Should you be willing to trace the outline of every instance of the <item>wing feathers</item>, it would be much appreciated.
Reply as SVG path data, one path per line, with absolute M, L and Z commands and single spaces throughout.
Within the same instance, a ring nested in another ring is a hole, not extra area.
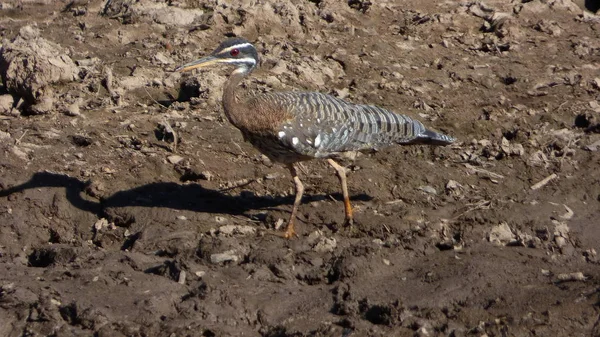
M 423 144 L 446 145 L 452 143 L 454 139 L 445 135 L 426 129 L 422 123 L 407 116 L 395 113 L 376 106 L 352 104 L 337 98 L 319 93 L 268 93 L 255 98 L 279 105 L 281 109 L 286 109 L 293 117 L 282 124 L 280 130 L 275 131 L 282 142 L 291 147 L 300 154 L 316 157 L 326 157 L 336 152 L 357 151 L 375 149 L 394 144 Z

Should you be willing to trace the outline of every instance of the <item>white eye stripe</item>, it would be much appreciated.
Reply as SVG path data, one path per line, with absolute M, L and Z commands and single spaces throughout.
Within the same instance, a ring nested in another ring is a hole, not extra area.
M 239 49 L 244 48 L 249 46 L 253 46 L 249 43 L 241 43 L 243 44 L 239 44 L 232 46 L 231 46 L 220 51 L 222 52 L 219 53 L 227 53 L 234 49 Z
M 251 58 L 247 57 L 249 58 L 231 59 L 224 59 L 220 62 L 227 63 L 251 63 L 252 65 L 256 65 L 256 60 L 253 58 Z

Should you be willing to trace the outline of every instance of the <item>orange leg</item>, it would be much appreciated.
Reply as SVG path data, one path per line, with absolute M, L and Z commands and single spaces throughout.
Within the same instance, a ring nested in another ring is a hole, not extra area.
M 353 214 L 352 207 L 350 203 L 348 190 L 346 180 L 346 168 L 340 165 L 332 159 L 328 159 L 328 163 L 335 169 L 341 185 L 344 200 L 345 214 L 345 226 L 353 226 Z
M 301 181 L 298 176 L 295 168 L 293 164 L 287 164 L 288 168 L 292 176 L 293 180 L 295 184 L 295 188 L 296 192 L 295 199 L 290 217 L 288 223 L 286 230 L 283 234 L 284 238 L 290 239 L 295 236 L 296 237 L 298 236 L 295 231 L 294 227 L 294 223 L 296 219 L 297 211 L 303 195 L 304 191 L 304 187 Z

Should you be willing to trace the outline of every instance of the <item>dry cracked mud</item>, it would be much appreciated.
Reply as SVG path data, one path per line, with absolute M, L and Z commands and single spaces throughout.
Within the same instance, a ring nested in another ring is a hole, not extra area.
M 546 0 L 523 1 L 213 0 L 20 1 L 0 1 L 0 253 L 0 336 L 338 336 L 599 336 L 600 162 L 600 23 L 592 1 Z M 459 139 L 450 147 L 392 147 L 350 161 L 349 186 L 358 223 L 352 228 L 343 228 L 343 207 L 337 180 L 331 168 L 319 161 L 305 163 L 300 171 L 307 190 L 299 213 L 298 238 L 288 241 L 271 234 L 290 213 L 294 188 L 286 168 L 267 162 L 222 115 L 221 89 L 230 69 L 216 69 L 181 75 L 174 68 L 208 53 L 227 36 L 243 36 L 254 43 L 261 55 L 261 67 L 243 84 L 248 91 L 310 90 L 328 93 L 353 102 L 375 104 L 410 116 Z

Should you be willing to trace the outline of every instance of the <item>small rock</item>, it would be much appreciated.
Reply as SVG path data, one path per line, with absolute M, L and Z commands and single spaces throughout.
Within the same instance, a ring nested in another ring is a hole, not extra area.
M 69 116 L 79 116 L 81 115 L 79 102 L 76 102 L 72 104 L 67 106 L 65 110 L 65 114 Z
M 100 231 L 105 228 L 109 226 L 108 220 L 104 218 L 100 218 L 94 225 L 94 228 L 96 232 Z
M 215 222 L 217 222 L 219 224 L 224 224 L 228 222 L 228 219 L 225 217 L 219 216 L 215 216 Z
M 583 273 L 581 272 L 574 272 L 572 273 L 565 273 L 559 274 L 557 275 L 557 279 L 564 282 L 569 281 L 584 281 L 587 279 Z
M 388 266 L 392 263 L 387 259 L 383 259 L 383 263 Z
M 183 221 L 187 220 L 187 217 L 183 215 L 180 215 L 176 217 L 178 220 L 182 220 Z
M 344 98 L 348 97 L 349 93 L 349 89 L 347 88 L 344 88 L 340 89 L 334 89 L 337 95 L 340 99 L 344 99 Z
M 202 171 L 200 175 L 200 179 L 206 180 L 208 181 L 212 181 L 214 179 L 214 175 L 209 171 Z
M 521 156 L 525 154 L 525 152 L 524 148 L 522 144 L 515 144 L 511 146 L 510 150 L 510 154 L 516 156 Z
M 173 64 L 174 62 L 171 58 L 167 56 L 160 52 L 158 52 L 154 55 L 154 59 L 160 64 L 167 65 Z
M 179 274 L 178 281 L 178 283 L 184 285 L 186 281 L 186 272 L 182 270 L 181 270 Z
M 0 95 L 0 114 L 4 115 L 8 115 L 10 114 L 14 104 L 14 100 L 12 95 L 8 94 L 4 94 L 6 95 Z
M 486 139 L 481 139 L 483 140 L 479 140 L 479 142 L 478 142 L 480 146 L 486 147 L 491 146 L 492 142 L 491 141 Z
M 16 146 L 13 146 L 11 150 L 12 153 L 20 159 L 27 161 L 29 160 L 28 154 L 20 148 Z
M 420 186 L 418 189 L 426 193 L 430 194 L 437 195 L 437 190 L 431 186 Z
M 210 258 L 212 263 L 214 264 L 218 264 L 226 262 L 237 262 L 241 259 L 237 256 L 235 250 L 230 250 L 222 253 L 211 254 Z
M 48 114 L 52 111 L 54 105 L 54 101 L 53 97 L 45 96 L 37 103 L 29 107 L 30 111 L 30 112 L 37 115 Z
M 515 241 L 516 237 L 515 237 L 507 223 L 502 223 L 494 227 L 493 227 L 489 234 L 489 238 L 488 238 L 490 242 L 496 245 L 506 245 L 510 243 Z
M 170 155 L 172 156 L 168 156 L 167 159 L 171 164 L 175 165 L 182 161 L 184 158 L 178 155 Z
M 148 80 L 149 79 L 142 75 L 134 76 L 136 75 L 132 76 L 126 76 L 122 77 L 117 81 L 120 87 L 127 91 L 133 90 L 144 87 L 148 81 Z
M 101 63 L 100 59 L 96 57 L 91 57 L 93 58 L 89 58 L 80 60 L 76 60 L 75 62 L 78 66 L 85 67 L 90 67 Z
M 321 236 L 313 247 L 314 252 L 322 253 L 333 252 L 337 246 L 337 242 L 335 238 L 329 238 L 322 236 Z
M 195 274 L 197 277 L 201 278 L 207 273 L 204 271 L 196 271 Z
M 232 235 L 236 234 L 241 235 L 255 234 L 257 229 L 251 226 L 241 225 L 226 225 L 224 226 L 219 227 L 219 233 L 226 235 Z
M 566 239 L 560 236 L 558 236 L 554 238 L 556 245 L 560 248 L 561 248 L 567 245 Z
M 598 151 L 600 148 L 600 140 L 597 141 L 591 144 L 586 145 L 584 148 L 589 151 L 594 152 Z
M 10 133 L 2 131 L 0 131 L 0 140 L 8 139 L 12 137 L 11 136 Z
M 153 78 L 152 80 L 152 84 L 153 86 L 157 86 L 157 87 L 162 85 L 164 83 L 158 78 Z
M 453 180 L 449 180 L 447 184 L 446 185 L 446 189 L 451 190 L 457 189 L 458 188 L 462 186 L 458 183 L 459 182 Z
M 554 220 L 552 221 L 555 226 L 553 234 L 554 236 L 558 236 L 566 238 L 569 238 L 569 235 L 570 229 L 566 223 L 560 221 Z

